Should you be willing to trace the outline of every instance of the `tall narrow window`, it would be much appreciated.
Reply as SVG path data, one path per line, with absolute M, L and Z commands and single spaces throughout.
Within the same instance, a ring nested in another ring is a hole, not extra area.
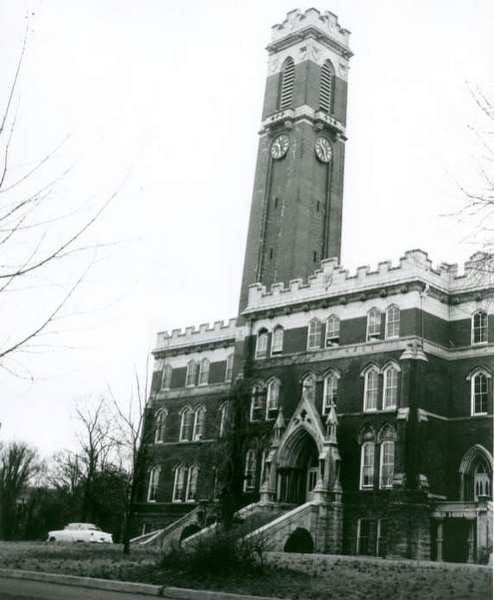
M 366 442 L 362 445 L 361 452 L 361 464 L 360 485 L 361 489 L 372 488 L 374 481 L 374 454 L 375 446 L 373 442 Z
M 225 373 L 225 381 L 231 381 L 233 377 L 233 360 L 234 356 L 233 353 L 228 356 L 226 360 Z
M 157 412 L 156 417 L 155 441 L 155 442 L 159 443 L 160 442 L 164 442 L 165 438 L 166 425 L 167 413 L 166 409 L 162 409 Z
M 204 434 L 204 430 L 206 410 L 205 407 L 201 406 L 196 410 L 194 414 L 193 437 L 193 441 L 199 441 L 203 438 Z
M 210 364 L 209 359 L 203 358 L 200 364 L 199 375 L 198 381 L 199 385 L 204 385 L 208 384 L 209 380 Z
M 194 361 L 190 361 L 187 365 L 186 378 L 186 386 L 195 386 L 196 384 L 197 370 L 197 363 Z
M 175 470 L 174 486 L 173 490 L 172 501 L 175 502 L 183 502 L 185 495 L 187 475 L 185 466 L 179 465 Z
M 256 358 L 263 358 L 267 356 L 268 342 L 268 334 L 266 330 L 262 330 L 257 334 L 256 354 Z
M 321 349 L 322 324 L 319 320 L 315 318 L 310 321 L 308 329 L 308 334 L 307 349 L 310 350 Z
M 381 312 L 378 308 L 374 307 L 369 310 L 367 317 L 367 341 L 375 340 L 381 338 Z
M 383 408 L 384 410 L 396 408 L 398 395 L 398 370 L 395 366 L 391 365 L 384 370 L 383 393 Z
M 224 402 L 220 407 L 219 433 L 219 437 L 220 437 L 224 436 L 226 432 L 228 412 L 228 402 Z
M 194 413 L 190 407 L 185 407 L 181 414 L 181 423 L 179 441 L 190 441 L 192 438 L 192 434 L 194 423 Z
M 376 368 L 372 367 L 365 372 L 364 377 L 364 411 L 370 411 L 377 410 L 379 376 Z
M 323 415 L 328 414 L 330 409 L 331 405 L 336 405 L 337 401 L 338 389 L 338 377 L 333 371 L 325 377 L 324 384 L 323 409 Z
M 334 81 L 334 70 L 329 60 L 326 60 L 323 65 L 321 71 L 320 94 L 320 108 L 327 113 L 332 114 L 332 109 L 333 85 Z
M 247 451 L 245 460 L 244 483 L 244 490 L 247 491 L 255 489 L 256 479 L 256 451 L 251 449 Z
M 472 344 L 485 343 L 488 341 L 488 317 L 486 312 L 480 310 L 475 313 L 472 317 Z
M 326 324 L 326 346 L 328 347 L 339 344 L 340 328 L 340 320 L 336 315 L 332 315 L 327 318 Z
M 152 468 L 149 475 L 149 480 L 147 500 L 149 502 L 156 502 L 157 500 L 159 480 L 160 470 L 160 466 L 155 466 L 157 467 Z
M 162 389 L 169 389 L 171 385 L 172 370 L 172 366 L 169 364 L 165 364 L 163 371 L 162 378 Z
M 488 393 L 489 387 L 489 376 L 483 371 L 479 371 L 471 377 L 471 415 L 487 414 Z
M 279 396 L 280 384 L 278 380 L 274 379 L 268 383 L 267 389 L 266 412 L 266 419 L 271 420 L 277 417 L 279 406 Z
M 381 443 L 380 462 L 380 488 L 390 488 L 392 487 L 394 472 L 394 455 L 395 451 L 394 447 L 395 445 L 393 441 L 385 441 Z
M 283 337 L 284 331 L 281 326 L 276 326 L 273 332 L 271 348 L 271 354 L 278 354 L 282 352 L 283 346 Z
M 388 307 L 386 311 L 386 326 L 385 337 L 388 338 L 395 337 L 399 337 L 400 333 L 400 310 L 398 306 L 394 305 Z
M 293 58 L 289 57 L 285 60 L 281 72 L 279 99 L 279 110 L 285 110 L 291 108 L 295 75 L 295 70 Z
M 185 495 L 185 502 L 195 502 L 197 493 L 198 469 L 197 465 L 193 465 L 189 467 L 187 475 L 187 485 Z
M 250 419 L 252 421 L 258 421 L 262 420 L 263 416 L 264 394 L 265 396 L 263 384 L 257 382 L 252 389 L 251 396 Z

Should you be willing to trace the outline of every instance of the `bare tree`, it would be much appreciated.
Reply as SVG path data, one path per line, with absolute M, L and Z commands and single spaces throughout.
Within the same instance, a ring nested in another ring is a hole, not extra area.
M 17 504 L 26 487 L 30 483 L 40 470 L 41 466 L 36 450 L 24 443 L 14 441 L 0 447 L 0 538 L 5 539 L 12 539 L 17 527 Z
M 92 261 L 97 244 L 88 241 L 86 235 L 119 190 L 108 198 L 91 207 L 88 202 L 81 206 L 69 208 L 70 204 L 59 187 L 70 169 L 63 170 L 56 175 L 48 175 L 48 167 L 63 144 L 37 161 L 34 165 L 20 166 L 15 159 L 15 132 L 19 116 L 18 87 L 27 45 L 27 34 L 5 99 L 0 99 L 0 248 L 2 255 L 0 266 L 0 301 L 4 317 L 0 331 L 0 366 L 17 375 L 19 367 L 14 360 L 6 361 L 6 357 L 18 356 L 18 350 L 39 347 L 39 337 L 53 330 L 57 321 L 67 312 L 69 301 L 81 283 Z M 34 301 L 34 289 L 39 296 L 40 287 L 51 293 L 47 302 Z M 88 253 L 82 262 L 75 256 Z M 62 199 L 65 209 L 60 209 Z

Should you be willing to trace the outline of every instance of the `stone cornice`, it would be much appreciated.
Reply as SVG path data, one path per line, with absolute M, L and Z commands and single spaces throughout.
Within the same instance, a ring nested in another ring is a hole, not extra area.
M 270 55 L 281 51 L 307 39 L 314 39 L 331 50 L 335 52 L 340 56 L 348 60 L 354 55 L 349 47 L 328 36 L 326 33 L 313 26 L 309 25 L 290 34 L 276 41 L 269 43 L 266 49 Z

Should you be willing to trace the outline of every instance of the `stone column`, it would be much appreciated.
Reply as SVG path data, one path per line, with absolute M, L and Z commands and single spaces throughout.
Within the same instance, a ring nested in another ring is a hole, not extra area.
M 443 561 L 443 532 L 444 518 L 438 518 L 436 521 L 437 525 L 436 548 L 436 561 Z
M 467 540 L 467 563 L 474 563 L 474 551 L 475 533 L 476 517 L 467 518 L 468 529 Z

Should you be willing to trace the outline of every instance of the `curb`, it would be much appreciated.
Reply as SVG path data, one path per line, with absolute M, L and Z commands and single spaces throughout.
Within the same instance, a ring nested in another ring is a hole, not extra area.
M 0 577 L 16 579 L 22 579 L 74 586 L 133 594 L 138 594 L 177 600 L 282 600 L 274 597 L 255 596 L 216 591 L 197 590 L 139 583 L 118 581 L 94 578 L 33 571 L 27 571 L 16 569 L 0 568 Z

